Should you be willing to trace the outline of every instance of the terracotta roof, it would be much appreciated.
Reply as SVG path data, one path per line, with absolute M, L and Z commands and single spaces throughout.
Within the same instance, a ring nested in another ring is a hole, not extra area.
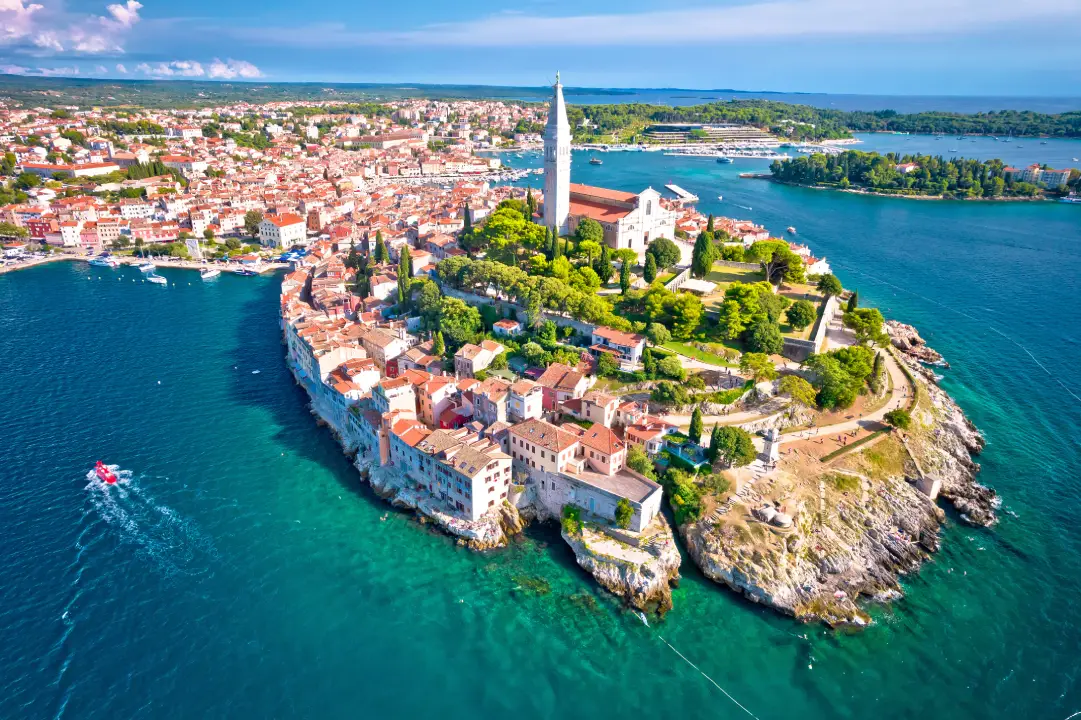
M 617 206 L 607 205 L 596 202 L 577 200 L 571 199 L 569 206 L 569 215 L 588 217 L 599 222 L 615 222 L 629 214 L 633 210 Z
M 511 434 L 528 441 L 543 448 L 559 452 L 572 446 L 577 442 L 577 438 L 572 434 L 568 432 L 539 419 L 531 419 L 513 426 L 508 430 Z
M 638 198 L 637 194 L 581 184 L 571 183 L 569 187 L 572 203 L 575 199 L 573 195 L 580 194 L 603 200 L 627 203 L 636 203 Z
M 596 327 L 593 332 L 594 335 L 604 338 L 613 343 L 623 346 L 636 346 L 644 340 L 643 336 L 632 333 L 628 333 L 605 327 Z

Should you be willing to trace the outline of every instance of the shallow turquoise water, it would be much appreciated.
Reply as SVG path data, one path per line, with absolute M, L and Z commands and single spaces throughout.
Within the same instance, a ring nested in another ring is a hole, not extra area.
M 192 272 L 162 270 L 177 285 L 163 288 L 132 281 L 139 273 L 62 262 L 0 277 L 0 382 L 7 392 L 0 413 L 7 480 L 0 489 L 3 582 L 0 586 L 0 717 L 522 717 L 606 717 L 635 712 L 651 717 L 740 717 L 744 713 L 660 640 L 662 636 L 758 717 L 1063 717 L 1081 708 L 1076 676 L 1081 637 L 1074 609 L 1079 589 L 1078 492 L 1081 457 L 1075 437 L 1081 403 L 1051 377 L 1078 357 L 1080 208 L 1053 205 L 936 203 L 867 198 L 784 187 L 735 177 L 745 166 L 611 152 L 599 168 L 575 160 L 575 180 L 632 190 L 673 181 L 703 196 L 705 209 L 754 218 L 778 232 L 789 225 L 835 264 L 844 282 L 891 315 L 913 322 L 954 365 L 944 383 L 988 436 L 982 479 L 1000 490 L 1010 514 L 990 533 L 949 523 L 942 553 L 906 583 L 907 599 L 875 612 L 876 626 L 854 637 L 796 625 L 703 580 L 688 563 L 668 619 L 648 628 L 593 585 L 552 530 L 538 529 L 521 545 L 481 556 L 391 511 L 363 488 L 327 433 L 316 427 L 282 362 L 275 279 L 225 276 L 204 284 Z M 103 493 L 84 477 L 99 456 L 133 473 L 129 484 Z M 546 578 L 552 592 L 539 596 L 522 589 L 521 578 Z

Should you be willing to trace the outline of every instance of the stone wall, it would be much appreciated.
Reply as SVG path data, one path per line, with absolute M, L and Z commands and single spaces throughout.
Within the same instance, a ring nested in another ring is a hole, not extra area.
M 821 352 L 827 335 L 829 325 L 832 321 L 839 306 L 839 300 L 836 296 L 832 296 L 827 299 L 824 308 L 813 331 L 810 339 L 806 340 L 791 338 L 785 338 L 782 353 L 786 358 L 800 362 L 806 359 L 809 355 Z
M 524 319 L 526 315 L 526 308 L 506 300 L 460 291 L 447 285 L 442 285 L 442 291 L 444 295 L 462 300 L 471 305 L 492 305 L 497 303 L 503 307 L 515 310 Z M 576 332 L 591 338 L 593 330 L 596 326 L 547 310 L 542 314 L 546 320 L 550 320 L 559 327 L 568 326 L 574 328 Z

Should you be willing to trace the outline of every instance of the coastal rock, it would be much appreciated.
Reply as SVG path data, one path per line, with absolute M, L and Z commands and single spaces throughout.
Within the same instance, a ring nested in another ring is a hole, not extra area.
M 569 533 L 563 527 L 562 536 L 574 552 L 579 566 L 592 574 L 598 583 L 614 594 L 624 598 L 632 606 L 643 611 L 662 615 L 672 608 L 671 588 L 679 579 L 680 556 L 670 526 L 662 515 L 658 515 L 654 522 L 641 534 L 584 524 L 579 532 Z
M 887 320 L 883 325 L 891 340 L 892 345 L 903 353 L 917 361 L 949 367 L 948 363 L 944 360 L 941 354 L 929 347 L 914 327 L 894 320 Z
M 775 475 L 756 481 L 755 494 L 783 494 L 790 498 L 793 525 L 789 528 L 777 526 L 759 504 L 746 504 L 739 498 L 724 510 L 708 508 L 702 519 L 679 527 L 691 557 L 708 578 L 732 588 L 754 602 L 765 604 L 802 621 L 821 621 L 831 625 L 865 626 L 871 619 L 857 603 L 860 598 L 871 600 L 900 597 L 899 575 L 915 570 L 927 557 L 927 546 L 937 547 L 937 534 L 945 514 L 899 475 L 872 482 L 865 480 L 864 491 L 841 492 L 823 483 L 820 497 L 817 483 L 782 470 Z
M 921 382 L 917 379 L 921 399 L 914 414 L 916 425 L 908 435 L 907 445 L 925 475 L 939 479 L 941 486 L 940 495 L 955 506 L 963 521 L 973 525 L 987 527 L 997 522 L 996 508 L 999 502 L 995 491 L 977 482 L 976 478 L 980 467 L 971 457 L 981 452 L 985 445 L 983 436 L 949 395 L 933 381 Z M 914 360 L 905 356 L 904 360 L 911 370 L 922 370 Z

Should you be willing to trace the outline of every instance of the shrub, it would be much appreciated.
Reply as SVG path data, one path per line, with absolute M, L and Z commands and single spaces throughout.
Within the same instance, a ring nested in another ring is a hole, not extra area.
M 577 535 L 582 532 L 581 510 L 578 506 L 571 504 L 567 504 L 562 507 L 561 516 L 561 522 L 563 531 L 569 535 Z
M 696 521 L 701 515 L 701 491 L 687 474 L 677 469 L 670 469 L 665 473 L 663 485 L 668 496 L 677 526 Z
M 621 497 L 617 502 L 615 512 L 615 522 L 617 526 L 622 529 L 630 528 L 630 524 L 634 514 L 633 508 L 627 499 Z
M 906 410 L 898 408 L 885 413 L 884 419 L 890 426 L 903 430 L 907 430 L 911 425 L 911 414 Z

